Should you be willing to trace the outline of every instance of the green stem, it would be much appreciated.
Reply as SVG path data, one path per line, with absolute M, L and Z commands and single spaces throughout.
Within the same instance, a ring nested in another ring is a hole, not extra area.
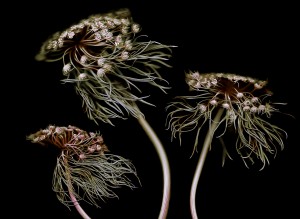
M 190 206 L 191 214 L 193 219 L 198 219 L 197 213 L 196 210 L 196 200 L 195 202 L 196 192 L 200 176 L 203 169 L 204 164 L 213 136 L 215 131 L 219 123 L 222 114 L 224 109 L 222 107 L 217 113 L 215 117 L 210 126 L 205 139 L 199 159 L 194 175 L 190 193 Z

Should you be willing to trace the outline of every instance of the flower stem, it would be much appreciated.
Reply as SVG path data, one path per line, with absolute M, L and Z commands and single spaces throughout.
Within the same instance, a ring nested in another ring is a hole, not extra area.
M 140 114 L 137 118 L 140 124 L 152 142 L 157 152 L 162 165 L 164 186 L 163 189 L 163 196 L 161 208 L 160 213 L 158 219 L 166 219 L 168 211 L 170 198 L 171 183 L 170 170 L 168 159 L 162 144 L 156 134 L 146 120 L 142 114 Z
M 82 217 L 82 218 L 87 219 L 91 219 L 81 207 L 78 202 L 76 198 L 73 194 L 70 188 L 69 189 L 69 194 L 72 201 L 77 211 Z
M 214 133 L 217 127 L 224 109 L 222 107 L 217 113 L 214 119 L 213 119 L 206 136 L 199 159 L 194 175 L 190 193 L 190 206 L 191 214 L 193 219 L 198 219 L 197 213 L 196 210 L 196 200 L 195 202 L 196 192 L 199 180 L 204 164 L 207 154 L 209 147 L 210 147 L 213 136 Z
M 68 190 L 72 203 L 73 201 L 74 206 L 79 214 L 81 215 L 83 219 L 91 219 L 87 214 L 82 208 L 78 202 L 74 194 L 73 194 L 71 181 L 70 178 L 71 177 L 68 177 Z M 69 170 L 68 165 L 68 163 L 66 159 L 65 158 L 66 169 L 68 173 L 67 176 L 69 176 L 70 176 L 70 172 L 67 170 Z

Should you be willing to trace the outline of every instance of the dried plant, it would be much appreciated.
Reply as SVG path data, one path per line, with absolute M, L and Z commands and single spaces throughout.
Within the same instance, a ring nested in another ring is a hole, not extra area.
M 230 157 L 222 138 L 226 134 L 228 129 L 233 129 L 236 134 L 236 139 L 235 148 L 247 167 L 250 164 L 254 164 L 258 159 L 262 164 L 261 170 L 269 163 L 269 155 L 276 156 L 278 149 L 283 150 L 284 146 L 283 137 L 287 137 L 286 132 L 282 129 L 268 121 L 271 117 L 272 113 L 280 111 L 273 106 L 280 103 L 273 103 L 268 100 L 273 93 L 266 88 L 267 81 L 247 77 L 234 74 L 218 73 L 203 73 L 189 71 L 186 75 L 186 81 L 191 91 L 194 95 L 176 97 L 176 100 L 168 104 L 167 109 L 169 112 L 167 118 L 167 128 L 171 130 L 172 134 L 172 139 L 179 135 L 180 145 L 183 133 L 187 132 L 196 131 L 193 154 L 198 148 L 200 131 L 205 127 L 209 128 L 205 139 L 203 145 L 198 164 L 195 172 L 190 195 L 190 201 L 191 211 L 193 218 L 197 218 L 195 203 L 195 198 L 196 190 L 207 152 L 211 147 L 212 142 L 214 138 L 220 139 L 224 147 L 223 166 L 226 157 Z
M 126 8 L 106 13 L 93 15 L 68 28 L 64 31 L 55 33 L 42 45 L 40 52 L 36 55 L 36 60 L 51 62 L 61 60 L 63 64 L 62 72 L 65 77 L 61 82 L 74 84 L 77 94 L 81 96 L 83 107 L 89 119 L 93 120 L 97 125 L 99 121 L 113 125 L 112 119 L 117 118 L 125 119 L 130 115 L 136 118 L 144 129 L 147 134 L 154 145 L 160 159 L 162 165 L 164 181 L 164 192 L 159 219 L 166 219 L 170 196 L 170 173 L 168 160 L 163 147 L 159 139 L 146 120 L 144 115 L 138 107 L 137 102 L 153 106 L 155 105 L 145 100 L 149 96 L 140 96 L 141 91 L 140 87 L 146 83 L 156 87 L 166 93 L 166 90 L 170 88 L 167 81 L 162 78 L 158 70 L 162 67 L 172 67 L 166 62 L 171 56 L 171 50 L 172 46 L 149 40 L 148 36 L 139 34 L 141 29 L 140 25 L 133 21 L 130 10 Z
M 53 189 L 56 194 L 59 201 L 69 208 L 73 205 L 83 218 L 90 218 L 81 207 L 79 202 L 84 201 L 99 208 L 99 199 L 105 201 L 109 198 L 115 198 L 119 196 L 112 190 L 124 186 L 128 187 L 132 189 L 136 187 L 128 175 L 133 175 L 139 181 L 134 165 L 128 160 L 122 157 L 110 153 L 100 133 L 89 132 L 89 133 L 74 126 L 62 127 L 50 125 L 45 129 L 42 129 L 26 137 L 29 141 L 43 145 L 52 145 L 56 147 L 60 150 L 60 154 L 57 159 L 57 164 L 54 171 L 53 178 Z
M 83 105 L 87 113 L 88 117 L 96 122 L 99 120 L 113 125 L 111 118 L 120 118 L 127 119 L 127 113 L 137 118 L 142 112 L 134 106 L 136 102 L 142 102 L 146 104 L 153 105 L 145 100 L 146 96 L 141 97 L 133 94 L 134 91 L 141 92 L 139 86 L 144 84 L 145 82 L 159 88 L 164 92 L 169 89 L 167 81 L 162 78 L 157 70 L 163 66 L 172 67 L 165 62 L 171 55 L 171 46 L 165 45 L 148 39 L 147 35 L 138 35 L 141 29 L 140 25 L 134 22 L 128 9 L 121 9 L 110 13 L 93 15 L 68 28 L 64 31 L 53 34 L 42 46 L 40 52 L 36 55 L 36 60 L 50 62 L 62 60 L 63 64 L 62 73 L 66 78 L 62 80 L 65 83 L 73 83 L 78 94 L 82 97 Z

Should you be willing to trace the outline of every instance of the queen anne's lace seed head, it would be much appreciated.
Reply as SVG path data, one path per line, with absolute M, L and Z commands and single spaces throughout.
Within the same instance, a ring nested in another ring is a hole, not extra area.
M 251 101 L 247 99 L 243 102 L 244 107 L 245 106 L 247 106 L 251 105 Z
M 113 68 L 114 67 L 110 64 L 106 63 L 103 65 L 103 70 L 104 68 L 106 72 L 108 72 L 112 70 Z
M 257 112 L 258 108 L 256 106 L 252 106 L 250 109 L 250 112 L 255 113 Z
M 104 65 L 105 61 L 105 59 L 103 58 L 99 58 L 97 61 L 98 66 L 102 67 Z
M 80 63 L 83 65 L 86 64 L 87 60 L 88 60 L 87 56 L 83 55 L 82 55 L 80 59 Z
M 85 73 L 80 73 L 78 76 L 79 81 L 80 80 L 83 80 L 87 78 L 87 74 Z
M 218 73 L 208 73 L 200 74 L 198 71 L 186 73 L 186 81 L 190 89 L 196 95 L 192 96 L 179 96 L 177 101 L 172 102 L 167 106 L 167 110 L 170 110 L 167 117 L 168 127 L 172 132 L 172 139 L 178 135 L 181 141 L 182 133 L 194 130 L 196 129 L 198 133 L 206 122 L 211 123 L 214 121 L 212 116 L 216 114 L 216 110 L 224 109 L 223 117 L 220 121 L 216 132 L 223 127 L 223 130 L 219 136 L 222 137 L 226 132 L 227 128 L 233 128 L 237 134 L 236 145 L 236 150 L 247 166 L 248 161 L 254 163 L 255 159 L 260 160 L 264 165 L 269 162 L 267 154 L 276 155 L 277 148 L 283 149 L 284 147 L 282 136 L 286 135 L 284 130 L 268 122 L 267 119 L 271 117 L 271 113 L 278 111 L 268 99 L 273 94 L 266 87 L 268 81 L 264 81 L 249 77 L 242 76 L 234 74 Z M 199 141 L 196 138 L 194 148 L 195 150 Z M 197 105 L 206 110 L 198 110 Z
M 133 24 L 132 25 L 132 32 L 134 33 L 138 33 L 140 30 L 140 25 L 135 23 Z
M 251 98 L 251 100 L 252 103 L 256 103 L 260 100 L 259 99 L 258 97 L 255 97 Z
M 242 98 L 244 96 L 243 93 L 239 92 L 237 94 L 237 98 Z
M 229 109 L 230 107 L 231 106 L 227 103 L 223 103 L 222 106 L 224 109 Z
M 36 57 L 38 61 L 54 61 L 63 60 L 63 74 L 68 77 L 62 82 L 77 82 L 81 79 L 81 83 L 73 83 L 76 87 L 77 92 L 82 97 L 83 105 L 89 118 L 95 121 L 99 120 L 110 123 L 112 118 L 127 118 L 126 113 L 136 117 L 141 114 L 137 107 L 132 106 L 137 102 L 147 103 L 144 97 L 140 97 L 131 92 L 137 92 L 139 96 L 141 91 L 140 84 L 145 82 L 154 86 L 160 89 L 164 92 L 169 89 L 167 81 L 162 78 L 157 69 L 164 67 L 172 67 L 165 62 L 171 57 L 171 46 L 165 45 L 154 41 L 148 40 L 146 35 L 139 35 L 142 26 L 133 21 L 129 9 L 121 9 L 107 13 L 93 15 L 71 26 L 64 31 L 55 33 L 46 41 L 45 41 Z M 99 79 L 103 74 L 99 67 L 105 69 L 106 78 Z M 88 77 L 82 77 L 84 73 Z
M 121 54 L 121 59 L 123 60 L 127 60 L 129 57 L 129 53 L 127 51 L 123 51 Z
M 218 102 L 214 99 L 213 99 L 209 101 L 210 104 L 214 106 L 218 105 Z
M 71 31 L 67 33 L 67 38 L 69 39 L 73 39 L 74 35 L 75 37 L 75 32 Z
M 206 111 L 207 107 L 205 105 L 201 104 L 199 104 L 199 108 L 201 113 L 204 113 Z
M 103 68 L 101 68 L 97 70 L 97 76 L 102 77 L 105 75 L 106 70 Z
M 71 71 L 72 69 L 70 68 L 72 68 L 70 63 L 68 63 L 64 65 L 63 68 L 63 73 L 64 75 L 68 75 Z
M 258 110 L 260 113 L 264 113 L 265 111 L 265 107 L 266 109 L 265 105 L 259 105 Z
M 70 198 L 69 191 L 72 191 L 74 196 L 79 200 L 83 200 L 99 208 L 99 200 L 104 200 L 108 198 L 114 198 L 118 197 L 113 191 L 114 188 L 125 186 L 132 188 L 136 187 L 129 177 L 132 174 L 138 180 L 136 171 L 134 165 L 128 160 L 120 156 L 114 155 L 110 153 L 100 133 L 87 132 L 77 127 L 70 125 L 66 127 L 54 126 L 49 125 L 46 129 L 42 129 L 26 137 L 32 142 L 44 145 L 51 145 L 60 149 L 60 154 L 57 160 L 57 164 L 54 171 L 53 178 L 53 189 L 56 193 L 58 200 L 68 207 L 72 206 Z
M 246 112 L 250 111 L 250 107 L 247 105 L 243 107 L 242 110 Z

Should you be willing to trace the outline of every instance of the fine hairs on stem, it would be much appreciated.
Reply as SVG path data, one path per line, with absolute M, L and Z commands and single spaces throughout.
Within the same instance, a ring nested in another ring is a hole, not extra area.
M 197 147 L 199 143 L 200 132 L 207 122 L 209 130 L 206 135 L 191 187 L 190 200 L 191 215 L 194 219 L 198 219 L 195 200 L 197 186 L 208 150 L 214 138 L 219 138 L 223 147 L 223 166 L 226 157 L 232 158 L 229 154 L 221 137 L 226 134 L 229 128 L 236 133 L 235 150 L 247 168 L 258 160 L 262 165 L 260 171 L 269 163 L 269 155 L 276 156 L 279 148 L 280 150 L 284 149 L 283 137 L 287 138 L 287 134 L 284 130 L 268 121 L 273 113 L 280 111 L 273 106 L 285 103 L 272 103 L 268 100 L 272 93 L 266 86 L 268 81 L 259 80 L 254 78 L 227 73 L 202 73 L 190 71 L 186 73 L 186 82 L 194 95 L 176 97 L 166 108 L 169 112 L 167 116 L 167 128 L 171 130 L 172 134 L 171 140 L 178 135 L 181 144 L 182 133 L 196 131 L 196 136 L 194 141 L 193 152 L 197 151 Z M 218 131 L 218 135 L 216 137 L 216 131 Z
M 130 161 L 118 155 L 110 154 L 108 149 L 103 140 L 103 136 L 98 133 L 90 132 L 89 133 L 74 126 L 61 127 L 50 125 L 45 129 L 43 129 L 27 136 L 27 139 L 34 143 L 45 145 L 52 145 L 58 148 L 60 153 L 57 159 L 57 164 L 54 171 L 52 183 L 53 185 L 53 190 L 56 194 L 59 201 L 70 209 L 71 206 L 74 206 L 80 215 L 85 219 L 90 218 L 80 205 L 79 202 L 84 201 L 99 208 L 98 200 L 104 200 L 110 198 L 119 198 L 113 190 L 125 186 L 132 189 L 136 187 L 128 176 L 132 174 L 139 180 L 137 176 L 136 169 Z
M 36 60 L 41 61 L 52 62 L 61 60 L 63 64 L 62 73 L 66 78 L 62 80 L 63 83 L 73 84 L 76 92 L 82 99 L 82 106 L 88 117 L 97 124 L 99 121 L 113 125 L 112 119 L 118 118 L 125 119 L 130 115 L 136 118 L 139 122 L 152 142 L 158 154 L 163 171 L 164 184 L 163 198 L 160 212 L 159 219 L 166 219 L 168 210 L 170 197 L 170 170 L 168 160 L 163 147 L 157 136 L 148 123 L 143 114 L 137 106 L 137 103 L 142 103 L 151 106 L 155 105 L 144 100 L 149 96 L 140 96 L 143 90 L 139 87 L 146 83 L 161 90 L 164 94 L 169 88 L 168 83 L 160 74 L 158 70 L 162 67 L 172 67 L 166 62 L 171 56 L 171 48 L 176 46 L 165 45 L 158 42 L 149 40 L 147 35 L 139 35 L 141 29 L 140 25 L 133 21 L 130 10 L 126 8 L 117 10 L 106 13 L 93 15 L 68 28 L 64 31 L 55 33 L 47 40 L 43 44 L 39 52 L 36 56 Z

